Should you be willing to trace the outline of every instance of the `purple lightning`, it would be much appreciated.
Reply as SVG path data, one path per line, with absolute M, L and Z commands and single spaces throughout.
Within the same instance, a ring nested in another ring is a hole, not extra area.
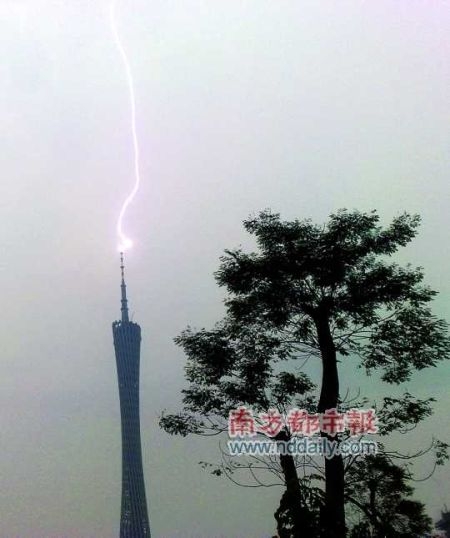
M 133 188 L 125 200 L 120 211 L 117 223 L 117 233 L 119 242 L 118 247 L 119 252 L 123 252 L 132 246 L 132 241 L 125 233 L 123 229 L 123 220 L 128 207 L 135 197 L 139 189 L 141 180 L 140 176 L 139 155 L 139 147 L 136 126 L 136 111 L 134 85 L 133 77 L 127 55 L 117 30 L 115 15 L 115 0 L 110 4 L 110 18 L 111 28 L 115 43 L 122 59 L 125 70 L 129 93 L 131 113 L 131 126 L 134 154 L 134 168 L 135 182 Z

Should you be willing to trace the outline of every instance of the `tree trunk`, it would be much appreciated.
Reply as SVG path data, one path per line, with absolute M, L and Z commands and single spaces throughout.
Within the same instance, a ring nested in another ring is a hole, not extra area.
M 283 473 L 286 489 L 280 502 L 280 506 L 275 515 L 278 525 L 277 529 L 280 538 L 317 538 L 317 530 L 313 524 L 313 518 L 307 505 L 305 505 L 298 476 L 297 470 L 293 456 L 280 454 L 280 463 Z M 286 431 L 282 431 L 277 437 L 278 441 L 288 441 L 290 437 Z M 293 526 L 289 531 L 286 526 Z
M 324 538 L 345 538 L 346 534 L 344 502 L 344 466 L 342 456 L 339 455 L 329 459 L 325 457 L 325 505 L 321 515 L 321 525 L 325 529 Z M 339 382 L 336 352 L 330 328 L 328 315 L 324 312 L 320 312 L 316 315 L 315 320 L 322 361 L 322 384 L 318 408 L 318 413 L 323 413 L 328 409 L 337 408 L 339 396 Z M 336 439 L 322 432 L 321 435 L 332 441 Z

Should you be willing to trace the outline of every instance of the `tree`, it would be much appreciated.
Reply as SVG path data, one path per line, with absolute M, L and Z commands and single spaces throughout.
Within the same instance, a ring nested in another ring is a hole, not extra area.
M 313 486 L 309 478 L 303 478 L 300 482 L 300 498 L 292 495 L 291 491 L 286 489 L 281 498 L 279 507 L 274 515 L 277 522 L 277 529 L 279 538 L 295 538 L 299 536 L 320 536 L 320 512 L 323 506 L 323 492 L 318 488 Z
M 183 392 L 184 409 L 181 413 L 161 416 L 160 424 L 167 432 L 184 436 L 192 433 L 205 436 L 216 435 L 227 431 L 229 413 L 242 405 L 250 406 L 255 412 L 265 412 L 271 408 L 285 409 L 294 402 L 301 407 L 313 406 L 311 392 L 315 386 L 304 372 L 295 373 L 284 370 L 275 371 L 276 365 L 289 359 L 277 338 L 259 331 L 247 330 L 242 326 L 236 333 L 236 327 L 224 322 L 211 331 L 202 330 L 194 332 L 190 327 L 176 339 L 176 343 L 182 346 L 187 355 L 186 378 L 190 384 Z M 245 463 L 235 462 L 224 453 L 226 463 L 213 470 L 214 474 L 224 474 L 234 481 L 233 474 L 239 470 L 248 470 L 254 478 L 257 486 L 273 486 L 273 476 L 281 479 L 287 489 L 275 516 L 280 536 L 313 538 L 317 537 L 316 519 L 311 514 L 310 493 L 300 481 L 298 470 L 302 463 L 290 455 L 279 455 L 277 465 L 272 457 L 268 466 L 256 456 L 245 459 Z M 283 429 L 278 436 L 278 440 L 289 440 L 289 432 Z M 266 471 L 265 476 L 257 477 L 257 471 Z M 320 501 L 315 493 L 314 506 Z M 212 465 L 201 462 L 205 468 Z
M 365 535 L 371 538 L 419 538 L 431 530 L 431 518 L 426 515 L 424 505 L 420 502 L 410 499 L 414 490 L 408 483 L 408 474 L 405 469 L 391 462 L 388 457 L 382 454 L 361 459 L 349 469 L 346 479 L 346 500 L 362 514 L 362 522 L 352 530 L 351 538 Z
M 216 432 L 220 431 L 220 422 L 237 403 L 250 405 L 259 410 L 290 405 L 314 388 L 300 368 L 307 358 L 321 361 L 322 373 L 316 410 L 320 413 L 338 407 L 340 399 L 338 361 L 356 355 L 368 374 L 377 369 L 386 383 L 399 383 L 409 379 L 413 372 L 435 365 L 450 354 L 446 323 L 432 315 L 429 303 L 437 293 L 423 285 L 423 273 L 420 268 L 400 267 L 388 258 L 416 236 L 419 218 L 404 213 L 383 230 L 376 212 L 366 213 L 342 211 L 331 215 L 325 226 L 313 225 L 309 220 L 285 222 L 276 214 L 266 211 L 244 222 L 244 228 L 256 238 L 258 251 L 248 254 L 239 249 L 226 251 L 216 276 L 217 283 L 227 289 L 226 316 L 212 331 L 188 329 L 175 340 L 189 356 L 185 374 L 190 386 L 184 392 L 184 411 L 180 414 L 163 417 L 161 424 L 168 431 L 182 434 Z M 341 455 L 325 460 L 325 493 L 320 525 L 326 538 L 343 538 L 346 534 L 345 518 L 344 463 Z M 284 472 L 286 488 L 301 502 L 295 466 L 290 461 Z M 283 363 L 288 366 L 284 371 L 279 368 Z
M 436 528 L 440 530 L 445 531 L 445 535 L 447 538 L 450 537 L 450 513 L 446 508 L 445 510 L 441 512 L 441 519 L 437 522 L 436 527 Z

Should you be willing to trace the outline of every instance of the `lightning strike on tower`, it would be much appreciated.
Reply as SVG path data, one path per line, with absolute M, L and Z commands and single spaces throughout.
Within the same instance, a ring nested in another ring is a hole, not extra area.
M 131 120 L 131 130 L 133 146 L 134 170 L 134 175 L 135 179 L 133 188 L 124 201 L 119 214 L 117 222 L 118 248 L 119 252 L 124 252 L 132 246 L 132 241 L 125 233 L 123 229 L 123 221 L 128 208 L 131 203 L 134 199 L 139 189 L 141 180 L 140 175 L 139 147 L 136 124 L 136 107 L 134 86 L 134 82 L 129 61 L 127 55 L 120 38 L 117 28 L 115 13 L 115 2 L 112 2 L 110 8 L 110 20 L 111 28 L 115 43 L 123 63 L 129 92 Z
M 125 276 L 124 251 L 132 247 L 132 241 L 123 231 L 123 220 L 128 207 L 133 200 L 139 188 L 140 183 L 138 139 L 136 129 L 136 112 L 133 79 L 129 63 L 118 33 L 115 18 L 115 2 L 110 5 L 110 21 L 114 40 L 123 62 L 127 79 L 131 106 L 131 127 L 134 155 L 134 170 L 135 180 L 133 188 L 123 203 L 117 222 L 117 232 L 119 243 L 121 279 L 121 319 L 112 324 L 118 379 L 121 417 L 122 451 L 122 486 L 120 528 L 120 538 L 151 538 L 148 515 L 142 460 L 139 408 L 139 382 L 141 329 L 139 325 L 129 320 L 127 290 Z

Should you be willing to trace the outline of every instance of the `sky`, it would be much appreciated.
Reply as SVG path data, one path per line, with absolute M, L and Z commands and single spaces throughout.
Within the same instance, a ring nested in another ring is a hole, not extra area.
M 119 32 L 129 56 L 135 82 L 138 132 L 142 155 L 142 189 L 129 211 L 124 226 L 136 244 L 126 257 L 130 311 L 143 330 L 141 361 L 141 421 L 145 476 L 152 534 L 156 538 L 259 538 L 272 536 L 281 488 L 241 489 L 200 469 L 198 462 L 218 460 L 217 441 L 172 438 L 157 428 L 160 413 L 179 409 L 185 358 L 172 339 L 188 325 L 210 328 L 223 314 L 223 293 L 212 278 L 224 249 L 253 244 L 241 227 L 243 219 L 268 207 L 287 218 L 309 218 L 320 223 L 339 208 L 378 210 L 384 224 L 403 211 L 419 213 L 423 220 L 419 236 L 395 258 L 400 262 L 423 266 L 428 284 L 440 292 L 433 307 L 437 314 L 450 320 L 450 253 L 448 248 L 449 212 L 450 13 L 447 1 L 389 0 L 228 0 L 118 0 L 116 9 Z M 0 292 L 2 297 L 0 419 L 0 536 L 7 538 L 109 538 L 118 535 L 120 504 L 120 418 L 111 322 L 119 317 L 119 268 L 115 231 L 118 211 L 133 182 L 128 96 L 125 76 L 109 26 L 107 1 L 0 0 L 0 220 Z M 405 446 L 423 446 L 433 434 L 449 442 L 448 364 L 414 377 L 404 388 L 437 398 L 436 413 Z M 434 518 L 445 503 L 450 504 L 449 465 L 427 482 L 418 483 L 416 497 L 424 501 Z M 388 390 L 375 381 L 357 381 L 354 365 L 342 366 L 343 387 L 363 386 L 377 393 Z M 416 465 L 419 477 L 428 473 L 429 461 Z

